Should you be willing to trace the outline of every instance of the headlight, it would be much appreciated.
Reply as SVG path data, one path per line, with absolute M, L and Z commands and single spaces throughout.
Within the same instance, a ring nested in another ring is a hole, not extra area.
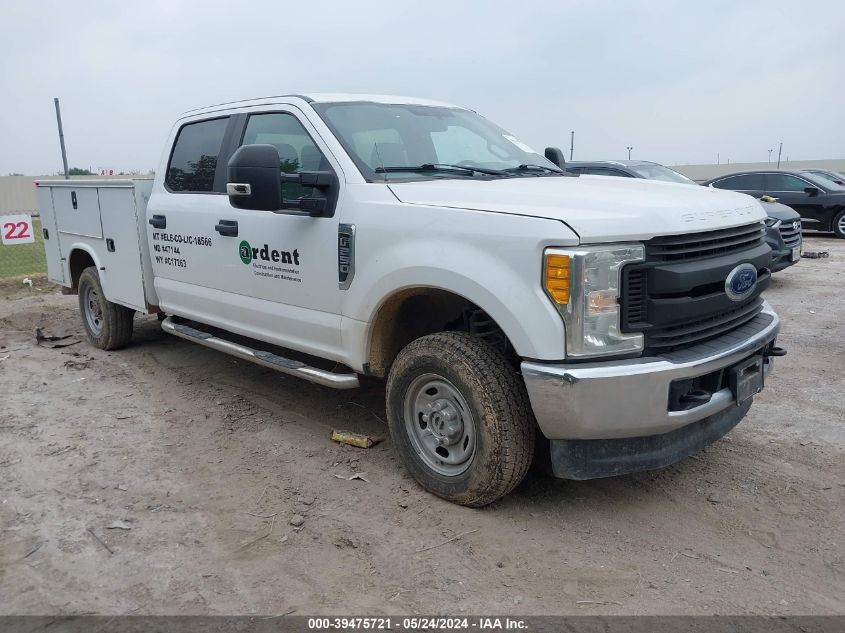
M 767 227 L 776 228 L 780 226 L 781 225 L 781 221 L 775 218 L 771 217 L 767 217 L 764 222 Z
M 555 304 L 565 323 L 567 356 L 574 358 L 632 353 L 643 350 L 643 335 L 638 333 L 628 334 L 620 332 L 619 295 L 621 271 L 623 265 L 644 260 L 644 247 L 640 244 L 616 244 L 605 246 L 587 246 L 574 249 L 547 249 L 544 255 L 544 288 L 551 301 Z

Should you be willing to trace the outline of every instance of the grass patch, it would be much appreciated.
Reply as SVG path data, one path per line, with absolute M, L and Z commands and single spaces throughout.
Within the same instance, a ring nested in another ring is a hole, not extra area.
M 0 245 L 0 279 L 4 279 L 19 276 L 46 273 L 46 259 L 40 220 L 33 218 L 33 229 L 35 241 L 29 244 L 9 245 Z
M 56 293 L 61 290 L 61 286 L 48 281 L 46 275 L 40 273 L 0 279 L 0 301 L 10 301 L 32 296 Z M 32 286 L 23 283 L 24 278 L 32 281 Z

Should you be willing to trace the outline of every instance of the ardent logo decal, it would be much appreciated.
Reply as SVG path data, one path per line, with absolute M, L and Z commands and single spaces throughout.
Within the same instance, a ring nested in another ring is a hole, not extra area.
M 756 287 L 758 279 L 757 270 L 752 264 L 745 263 L 738 266 L 731 271 L 728 275 L 725 282 L 725 291 L 728 297 L 733 301 L 742 301 L 752 293 Z
M 246 240 L 242 240 L 239 246 L 239 254 L 241 261 L 245 264 L 249 264 L 252 260 L 252 248 Z

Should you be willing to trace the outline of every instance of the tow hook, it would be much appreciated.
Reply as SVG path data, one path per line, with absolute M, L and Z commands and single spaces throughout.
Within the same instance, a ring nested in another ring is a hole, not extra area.
M 709 402 L 712 397 L 712 393 L 702 389 L 693 389 L 688 392 L 679 398 L 679 403 L 681 407 L 681 410 L 688 410 L 700 406 Z
M 783 348 L 779 347 L 772 347 L 764 351 L 764 357 L 782 357 L 787 355 L 787 350 Z

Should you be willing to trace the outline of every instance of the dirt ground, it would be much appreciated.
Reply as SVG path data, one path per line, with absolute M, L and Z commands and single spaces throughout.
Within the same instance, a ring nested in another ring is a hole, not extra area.
M 534 473 L 509 497 L 481 511 L 454 506 L 420 490 L 401 468 L 388 440 L 366 451 L 329 441 L 334 427 L 383 436 L 383 388 L 376 384 L 355 392 L 338 392 L 286 377 L 162 333 L 154 316 L 138 318 L 134 345 L 117 353 L 102 352 L 84 342 L 58 350 L 35 346 L 36 325 L 50 334 L 82 334 L 74 296 L 34 293 L 0 302 L 0 614 L 475 614 L 845 614 L 845 378 L 841 367 L 845 358 L 845 242 L 809 236 L 804 249 L 831 251 L 828 259 L 807 259 L 776 276 L 767 297 L 784 319 L 780 343 L 788 349 L 744 422 L 708 450 L 663 471 L 590 482 L 559 481 Z M 339 479 L 357 472 L 365 473 L 366 481 Z M 290 524 L 296 514 L 304 521 L 299 529 Z

